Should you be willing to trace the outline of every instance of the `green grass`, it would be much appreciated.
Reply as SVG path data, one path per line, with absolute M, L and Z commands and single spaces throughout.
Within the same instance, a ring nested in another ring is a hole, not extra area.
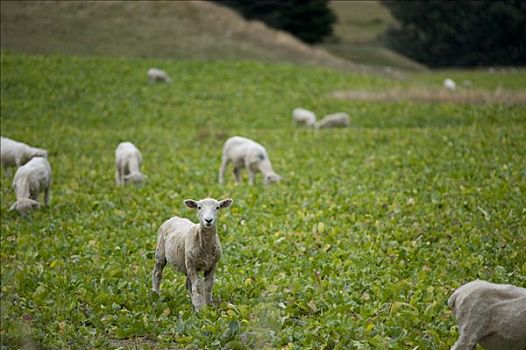
M 25 218 L 7 210 L 15 198 L 7 174 L 1 175 L 1 341 L 4 348 L 26 347 L 35 343 L 47 348 L 169 347 L 174 348 L 448 349 L 459 334 L 446 302 L 453 289 L 474 278 L 526 286 L 526 110 L 523 106 L 356 102 L 330 99 L 331 90 L 360 89 L 378 90 L 399 86 L 399 82 L 320 69 L 249 62 L 207 62 L 32 56 L 3 52 L 1 59 L 1 135 L 49 149 L 54 178 L 50 206 Z M 183 207 L 183 199 L 232 196 L 235 204 L 220 217 L 220 234 L 224 254 L 218 269 L 214 293 L 220 302 L 195 315 L 181 276 L 166 268 L 160 299 L 149 292 L 157 229 L 169 216 L 178 215 L 195 219 L 195 213 Z M 251 137 L 266 145 L 275 169 L 285 180 L 271 187 L 255 186 L 234 186 L 232 175 L 224 187 L 217 185 L 221 148 L 226 137 L 236 135 Z M 151 181 L 144 187 L 117 188 L 114 183 L 114 149 L 119 140 L 132 140 L 141 150 L 145 159 L 143 169 Z M 351 114 L 352 128 L 313 132 L 291 126 L 290 109 L 300 106 L 314 110 L 318 115 L 343 110 Z M 164 68 L 174 79 L 173 85 L 149 85 L 144 74 L 149 66 Z

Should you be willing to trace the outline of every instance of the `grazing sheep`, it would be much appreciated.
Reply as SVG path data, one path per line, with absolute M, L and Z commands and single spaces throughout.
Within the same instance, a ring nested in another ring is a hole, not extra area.
M 475 350 L 477 342 L 486 349 L 491 350 L 495 349 L 518 350 L 526 350 L 526 289 L 510 285 L 496 284 L 480 280 L 475 280 L 464 285 L 457 289 L 448 300 L 448 305 L 452 310 L 458 322 L 460 335 L 452 350 Z
M 122 142 L 117 147 L 115 152 L 116 158 L 116 173 L 115 178 L 117 185 L 127 184 L 131 183 L 139 185 L 146 181 L 147 177 L 141 173 L 140 168 L 142 161 L 142 155 L 132 142 Z
M 161 81 L 166 83 L 170 83 L 173 81 L 172 80 L 165 71 L 161 70 L 157 68 L 149 68 L 147 72 L 147 76 L 150 83 L 155 83 L 159 81 Z
M 307 126 L 314 126 L 315 122 L 316 122 L 316 118 L 315 114 L 311 111 L 301 108 L 295 108 L 292 112 L 292 117 L 293 121 L 299 124 L 304 124 Z
M 463 83 L 462 84 L 464 88 L 468 88 L 468 89 L 473 87 L 473 84 L 471 80 L 463 80 Z
M 456 84 L 452 79 L 448 78 L 443 81 L 443 87 L 448 90 L 451 91 L 455 91 L 456 89 Z
M 167 263 L 177 270 L 186 275 L 186 286 L 191 296 L 192 304 L 197 311 L 212 302 L 212 291 L 215 271 L 222 252 L 217 230 L 216 218 L 220 209 L 230 207 L 233 199 L 226 199 L 219 201 L 209 198 L 197 201 L 191 199 L 183 201 L 188 208 L 196 209 L 200 224 L 196 224 L 186 218 L 173 217 L 162 224 L 158 232 L 157 245 L 155 257 L 156 261 L 152 274 L 152 290 L 158 295 L 162 278 L 162 271 Z M 204 272 L 204 283 L 199 277 L 198 272 Z
M 316 123 L 315 126 L 317 129 L 326 128 L 349 127 L 350 123 L 350 119 L 348 114 L 347 113 L 339 112 L 341 113 L 336 113 L 327 115 L 321 120 Z
M 8 138 L 4 137 L 0 137 L 1 142 L 0 147 L 0 153 L 1 163 L 5 170 L 6 170 L 8 166 L 14 166 L 19 167 L 34 157 L 42 157 L 47 158 L 48 154 L 46 150 L 38 148 L 32 147 L 24 143 L 18 142 Z
M 46 206 L 49 204 L 49 197 L 51 181 L 51 168 L 46 158 L 40 157 L 35 157 L 17 170 L 14 177 L 12 186 L 16 194 L 17 199 L 15 203 L 11 206 L 9 210 L 17 210 L 20 214 L 24 215 L 28 214 L 31 210 L 39 207 L 38 197 L 40 192 L 44 191 L 44 202 Z
M 240 171 L 243 167 L 247 168 L 249 179 L 249 184 L 253 186 L 255 174 L 260 171 L 263 175 L 265 184 L 269 184 L 280 181 L 281 177 L 273 171 L 271 163 L 268 157 L 266 149 L 260 144 L 250 139 L 238 136 L 235 136 L 228 139 L 223 146 L 222 161 L 219 173 L 219 183 L 223 184 L 227 165 L 232 162 L 234 166 L 234 176 L 238 185 L 241 180 Z

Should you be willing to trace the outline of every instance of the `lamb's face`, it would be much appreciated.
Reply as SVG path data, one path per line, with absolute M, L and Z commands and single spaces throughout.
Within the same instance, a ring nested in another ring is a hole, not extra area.
M 268 174 L 265 178 L 265 184 L 270 184 L 279 182 L 282 178 L 282 177 L 277 174 L 273 173 L 274 174 Z
M 39 208 L 39 204 L 37 201 L 30 199 L 21 199 L 16 202 L 11 206 L 10 210 L 17 210 L 17 212 L 24 216 L 28 214 L 33 210 Z
M 41 149 L 36 149 L 34 156 L 35 157 L 40 157 L 48 159 L 46 158 L 48 158 L 48 154 L 47 150 Z
M 141 185 L 146 182 L 146 176 L 142 174 L 138 173 L 132 173 L 134 174 L 129 174 L 125 176 L 124 177 L 124 183 L 127 184 Z
M 199 201 L 191 200 L 185 200 L 185 205 L 190 208 L 196 209 L 199 220 L 202 227 L 207 228 L 211 228 L 215 227 L 217 215 L 220 209 L 229 207 L 233 203 L 232 199 L 227 199 L 219 201 L 211 198 L 207 198 Z

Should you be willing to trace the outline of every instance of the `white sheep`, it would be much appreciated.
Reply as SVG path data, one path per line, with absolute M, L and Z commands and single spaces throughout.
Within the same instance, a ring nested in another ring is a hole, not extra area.
M 167 263 L 176 270 L 186 275 L 186 286 L 191 296 L 192 304 L 197 311 L 212 302 L 212 289 L 214 281 L 214 274 L 222 253 L 220 242 L 217 234 L 216 223 L 219 210 L 230 207 L 233 201 L 232 199 L 226 199 L 219 201 L 209 198 L 198 201 L 190 199 L 183 201 L 188 208 L 196 209 L 199 220 L 198 225 L 185 218 L 173 217 L 162 224 L 158 231 L 157 246 L 155 256 L 156 262 L 152 274 L 152 290 L 159 295 L 159 292 L 163 269 Z M 199 277 L 198 272 L 204 272 L 204 283 Z
M 448 78 L 446 78 L 443 82 L 443 87 L 448 90 L 451 91 L 455 91 L 456 89 L 456 84 L 452 79 Z
M 157 68 L 149 68 L 147 72 L 147 76 L 150 83 L 155 83 L 159 81 L 161 81 L 166 83 L 170 83 L 173 81 L 172 80 L 165 71 L 162 70 Z
M 311 111 L 301 108 L 295 108 L 292 112 L 292 117 L 293 121 L 299 124 L 304 124 L 307 126 L 314 126 L 315 122 L 316 122 L 316 118 L 315 114 Z
M 510 285 L 496 284 L 480 280 L 475 280 L 464 285 L 457 289 L 448 300 L 448 305 L 452 310 L 458 322 L 460 335 L 452 350 L 475 350 L 477 342 L 486 349 L 491 350 L 495 349 L 518 350 L 526 350 L 526 289 Z
M 39 207 L 38 197 L 40 192 L 44 192 L 44 202 L 46 206 L 49 204 L 49 196 L 52 177 L 50 165 L 46 158 L 40 157 L 34 157 L 24 165 L 17 169 L 14 177 L 12 186 L 16 194 L 17 201 L 11 206 L 9 210 L 17 210 L 20 214 L 24 215 L 28 214 L 31 210 Z
M 42 157 L 47 158 L 48 154 L 46 150 L 38 148 L 32 147 L 24 143 L 15 141 L 11 139 L 4 137 L 0 137 L 0 153 L 1 163 L 5 171 L 8 166 L 14 166 L 19 167 L 34 157 Z
M 140 152 L 132 142 L 120 142 L 115 151 L 116 161 L 116 171 L 115 178 L 117 185 L 120 185 L 132 183 L 137 185 L 141 184 L 147 180 L 147 177 L 141 173 L 140 169 L 142 162 L 142 156 Z
M 219 173 L 219 183 L 223 184 L 227 166 L 231 161 L 234 166 L 234 174 L 237 185 L 241 180 L 240 172 L 242 168 L 246 168 L 248 172 L 250 185 L 254 185 L 254 178 L 257 172 L 263 173 L 265 185 L 281 181 L 281 177 L 274 172 L 266 150 L 261 144 L 247 138 L 238 136 L 235 136 L 228 139 L 223 146 L 222 161 Z
M 321 120 L 316 123 L 315 126 L 316 129 L 326 128 L 349 127 L 350 123 L 350 119 L 348 114 L 343 112 L 339 112 L 341 113 L 336 113 L 327 115 Z

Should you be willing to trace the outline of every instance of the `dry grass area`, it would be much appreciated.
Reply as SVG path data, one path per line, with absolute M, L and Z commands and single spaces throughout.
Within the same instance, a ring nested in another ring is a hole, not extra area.
M 334 27 L 334 38 L 323 45 L 324 48 L 337 55 L 353 61 L 372 66 L 389 67 L 394 67 L 410 71 L 424 71 L 426 67 L 400 54 L 385 47 L 381 39 L 381 37 L 387 28 L 397 22 L 392 16 L 387 8 L 382 5 L 380 1 L 373 0 L 363 1 L 336 1 L 330 1 L 330 6 L 337 16 L 337 21 Z
M 481 90 L 470 90 L 450 91 L 443 89 L 432 89 L 420 87 L 420 88 L 415 87 L 413 88 L 400 88 L 378 91 L 351 90 L 345 91 L 337 91 L 332 93 L 333 98 L 358 101 L 371 101 L 386 102 L 409 101 L 425 102 L 448 103 L 475 104 L 504 104 L 509 105 L 522 104 L 526 104 L 526 91 L 508 91 L 497 89 L 495 91 Z
M 364 70 L 366 69 L 330 53 L 324 49 L 306 45 L 287 33 L 272 29 L 257 21 L 247 21 L 235 12 L 225 7 L 205 1 L 123 1 L 101 2 L 94 1 L 78 2 L 56 1 L 7 2 L 1 1 L 1 47 L 27 53 L 55 53 L 79 55 L 101 55 L 106 56 L 217 60 L 222 59 L 252 59 L 270 62 L 284 62 L 319 65 L 348 70 Z

